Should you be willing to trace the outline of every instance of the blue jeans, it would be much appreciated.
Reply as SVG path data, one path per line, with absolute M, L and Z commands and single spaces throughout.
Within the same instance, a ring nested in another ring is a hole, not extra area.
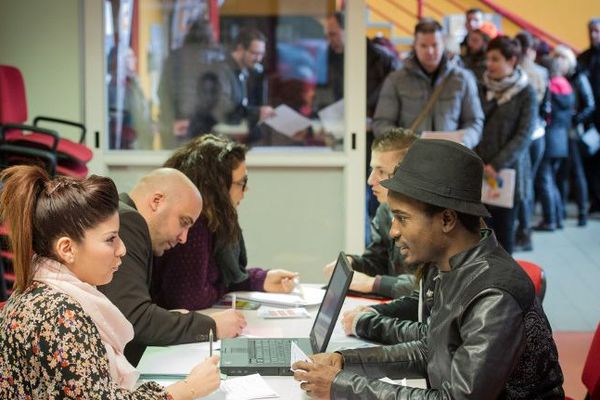
M 584 216 L 588 214 L 589 202 L 589 196 L 587 179 L 585 173 L 583 159 L 577 139 L 569 138 L 569 158 L 567 162 L 562 165 L 559 172 L 558 181 L 561 183 L 559 187 L 563 204 L 567 204 L 569 193 L 569 184 L 571 176 L 573 182 L 575 198 L 578 209 L 579 216 Z
M 535 204 L 535 192 L 532 188 L 530 197 L 522 199 L 518 212 L 519 232 L 526 232 L 532 227 L 531 220 L 533 216 Z M 535 140 L 530 143 L 529 151 L 531 162 L 531 171 L 532 183 L 535 179 L 535 177 L 542 159 L 545 147 L 545 139 L 543 136 Z
M 550 225 L 561 226 L 564 213 L 562 199 L 558 188 L 557 177 L 558 172 L 565 160 L 564 158 L 544 158 L 541 163 L 536 180 L 536 188 L 539 194 L 540 200 L 542 204 L 543 215 L 545 223 Z

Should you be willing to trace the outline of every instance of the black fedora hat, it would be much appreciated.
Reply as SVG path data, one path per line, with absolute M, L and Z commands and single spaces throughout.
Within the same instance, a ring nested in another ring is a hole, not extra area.
M 398 166 L 392 178 L 382 181 L 381 185 L 390 190 L 422 202 L 440 207 L 451 209 L 467 214 L 484 217 L 490 216 L 487 209 L 481 202 L 483 171 L 483 162 L 476 153 L 460 144 L 447 140 L 425 139 L 418 139 L 412 144 L 403 160 Z

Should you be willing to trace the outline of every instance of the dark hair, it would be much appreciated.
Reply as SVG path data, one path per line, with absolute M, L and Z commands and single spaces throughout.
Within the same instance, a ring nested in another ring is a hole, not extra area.
M 344 17 L 344 13 L 340 11 L 336 11 L 328 16 L 328 18 L 332 18 L 336 20 L 337 23 L 342 30 L 344 30 L 345 26 Z
M 477 233 L 481 228 L 481 217 L 474 215 L 462 213 L 455 210 L 457 218 L 465 229 L 473 233 Z M 436 214 L 440 213 L 446 209 L 446 207 L 435 206 L 432 204 L 422 203 L 425 205 L 425 214 L 432 216 Z
M 480 231 L 481 227 L 481 217 L 465 213 L 459 212 L 455 210 L 457 217 L 460 222 L 469 232 L 476 233 Z M 427 203 L 423 203 L 425 207 L 424 211 L 427 215 L 432 216 L 443 211 L 448 208 L 432 205 Z
M 521 47 L 523 55 L 525 54 L 527 50 L 534 48 L 534 39 L 532 35 L 527 31 L 520 31 L 515 37 L 515 38 L 519 43 Z
M 188 31 L 184 38 L 184 43 L 189 44 L 194 43 L 203 45 L 210 46 L 214 45 L 214 34 L 213 29 L 209 21 L 204 19 L 195 20 L 189 27 Z
M 414 32 L 415 37 L 418 32 L 423 34 L 430 33 L 442 32 L 442 27 L 434 18 L 425 17 L 420 19 L 418 23 L 415 25 Z
M 216 233 L 218 237 L 232 243 L 238 240 L 241 234 L 241 230 L 239 226 L 237 212 L 231 201 L 229 191 L 232 184 L 232 172 L 244 161 L 247 150 L 245 146 L 234 142 L 224 137 L 209 134 L 205 134 L 196 138 L 180 148 L 164 163 L 164 167 L 174 168 L 182 172 L 196 185 L 203 197 L 203 209 L 202 214 L 206 216 L 209 229 Z
M 590 29 L 594 26 L 596 25 L 600 25 L 600 17 L 593 17 L 595 18 L 591 18 L 588 23 L 588 29 Z
M 467 16 L 472 14 L 479 13 L 483 14 L 483 10 L 479 8 L 471 8 L 467 10 L 466 9 L 465 15 Z
M 492 50 L 497 50 L 508 60 L 516 56 L 517 64 L 521 61 L 522 57 L 521 46 L 519 41 L 511 38 L 507 36 L 498 36 L 491 40 L 488 45 L 487 50 L 488 54 Z
M 117 189 L 111 179 L 94 175 L 84 179 L 61 176 L 50 178 L 44 170 L 38 167 L 21 165 L 8 168 L 0 173 L 0 179 L 4 185 L 0 197 L 1 218 L 8 225 L 10 233 L 10 242 L 14 257 L 13 264 L 16 276 L 15 289 L 22 292 L 31 284 L 32 275 L 31 262 L 34 254 L 54 259 L 60 262 L 52 247 L 57 239 L 66 236 L 77 242 L 81 242 L 84 238 L 86 230 L 93 228 L 117 212 L 119 202 Z
M 253 28 L 243 28 L 236 37 L 233 44 L 234 49 L 241 45 L 245 49 L 250 48 L 252 42 L 256 40 L 266 43 L 267 40 L 265 35 L 257 29 Z
M 400 151 L 407 150 L 410 146 L 417 138 L 415 134 L 412 130 L 404 128 L 393 128 L 388 130 L 382 135 L 375 138 L 370 149 L 373 151 Z

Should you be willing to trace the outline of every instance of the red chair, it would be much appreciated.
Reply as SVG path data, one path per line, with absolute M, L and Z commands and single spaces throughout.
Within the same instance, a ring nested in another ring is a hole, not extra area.
M 591 400 L 600 400 L 600 322 L 597 327 L 587 356 L 582 375 L 582 381 L 587 389 L 589 398 Z
M 86 129 L 84 125 L 74 122 L 61 119 L 46 117 L 36 117 L 32 125 L 24 125 L 28 117 L 24 80 L 21 73 L 17 68 L 6 65 L 0 65 L 0 125 L 4 127 L 1 140 L 5 143 L 51 151 L 57 154 L 57 165 L 56 170 L 60 174 L 78 177 L 86 177 L 88 170 L 85 165 L 93 156 L 92 151 L 82 143 L 85 139 Z M 78 128 L 81 133 L 79 143 L 62 138 L 54 131 L 37 126 L 39 122 L 66 125 Z
M 535 289 L 536 295 L 540 301 L 540 304 L 543 300 L 545 295 L 546 287 L 546 280 L 544 272 L 542 268 L 536 264 L 527 261 L 521 260 L 516 260 L 533 282 Z

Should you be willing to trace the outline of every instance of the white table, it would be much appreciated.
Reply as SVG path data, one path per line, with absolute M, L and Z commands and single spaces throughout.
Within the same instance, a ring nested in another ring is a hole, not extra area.
M 138 365 L 138 369 L 144 376 L 151 375 L 157 376 L 153 380 L 166 386 L 177 380 L 164 374 L 186 374 L 196 365 L 209 355 L 209 346 L 207 342 L 164 347 L 148 347 Z M 313 323 L 318 310 L 318 306 L 306 307 L 312 318 L 298 319 L 264 319 L 257 316 L 257 311 L 247 310 L 241 310 L 244 314 L 248 324 L 243 334 L 264 337 L 308 337 Z M 292 400 L 307 399 L 297 382 L 290 376 L 264 376 L 265 381 L 279 394 L 281 399 Z M 340 322 L 338 320 L 326 351 L 330 352 L 346 348 L 353 348 L 371 346 L 367 341 L 345 335 Z M 346 297 L 340 316 L 345 311 L 350 310 L 359 305 L 367 305 L 377 303 L 373 300 L 350 297 Z M 425 379 L 408 380 L 406 385 L 414 387 L 425 387 Z M 225 395 L 218 390 L 206 399 L 224 399 Z M 220 349 L 220 342 L 215 342 L 214 350 Z M 208 309 L 206 313 L 221 311 L 220 309 Z

